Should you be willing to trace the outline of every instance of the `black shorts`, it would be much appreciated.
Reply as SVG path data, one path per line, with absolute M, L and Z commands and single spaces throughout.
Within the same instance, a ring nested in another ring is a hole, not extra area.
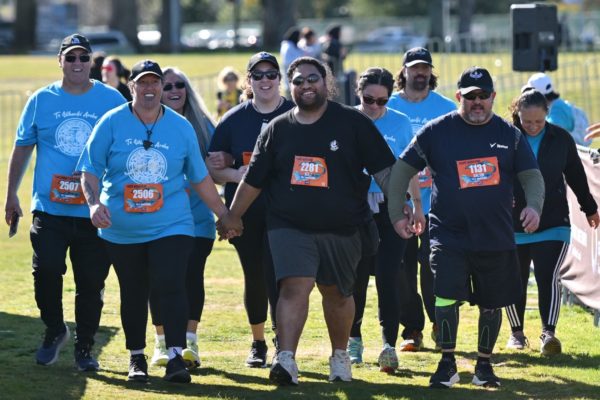
M 494 309 L 504 307 L 515 303 L 521 294 L 521 281 L 516 250 L 502 251 L 468 251 L 441 245 L 431 247 L 431 267 L 435 274 L 434 287 L 434 294 L 438 297 L 462 301 L 467 301 L 485 308 Z
M 351 296 L 353 292 L 356 278 L 356 269 L 361 256 L 362 247 L 361 242 L 361 236 L 357 230 L 352 233 L 344 234 L 329 232 L 298 230 L 290 227 L 272 229 L 268 231 L 268 239 L 274 265 L 275 274 L 277 282 L 288 277 L 314 277 L 317 284 L 326 285 L 336 285 L 341 293 L 345 296 Z

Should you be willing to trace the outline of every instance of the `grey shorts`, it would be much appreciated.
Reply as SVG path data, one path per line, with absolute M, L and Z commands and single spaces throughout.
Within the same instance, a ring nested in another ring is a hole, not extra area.
M 344 296 L 352 296 L 356 277 L 356 269 L 361 256 L 361 238 L 358 230 L 350 234 L 343 234 L 327 232 L 301 230 L 287 227 L 268 230 L 268 236 L 277 282 L 288 277 L 314 277 L 317 284 L 326 285 L 336 285 Z

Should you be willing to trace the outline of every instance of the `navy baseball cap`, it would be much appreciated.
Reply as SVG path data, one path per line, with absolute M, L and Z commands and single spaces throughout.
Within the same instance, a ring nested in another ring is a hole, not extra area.
M 494 87 L 492 78 L 489 72 L 485 68 L 475 66 L 468 68 L 462 73 L 458 83 L 458 88 L 461 94 L 465 94 L 478 89 L 490 93 L 494 92 Z
M 422 47 L 416 47 L 408 50 L 404 55 L 403 62 L 403 66 L 410 67 L 415 65 L 421 63 L 427 64 L 433 67 L 431 54 L 428 50 Z
M 162 79 L 163 77 L 163 73 L 158 63 L 157 62 L 147 59 L 141 61 L 137 63 L 132 67 L 131 74 L 129 80 L 135 82 L 143 76 L 149 74 L 153 74 L 157 76 Z
M 92 49 L 88 40 L 85 36 L 76 33 L 68 36 L 63 39 L 60 46 L 59 55 L 65 54 L 72 50 L 76 48 L 80 48 L 87 51 L 88 53 L 92 53 Z
M 275 56 L 270 53 L 266 52 L 260 52 L 253 55 L 250 59 L 247 66 L 247 71 L 252 71 L 257 64 L 261 62 L 267 62 L 271 64 L 279 71 L 280 68 L 277 60 Z

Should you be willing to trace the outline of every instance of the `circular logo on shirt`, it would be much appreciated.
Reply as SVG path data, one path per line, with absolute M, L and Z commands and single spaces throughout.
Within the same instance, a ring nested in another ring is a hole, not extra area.
M 55 138 L 56 142 L 56 147 L 63 153 L 69 156 L 80 156 L 87 141 L 92 131 L 92 127 L 86 120 L 78 118 L 73 118 L 63 121 L 56 130 Z
M 139 184 L 154 183 L 159 183 L 166 179 L 167 161 L 164 155 L 159 151 L 153 148 L 146 150 L 141 147 L 134 150 L 128 157 L 126 165 L 127 172 L 126 173 L 134 182 Z

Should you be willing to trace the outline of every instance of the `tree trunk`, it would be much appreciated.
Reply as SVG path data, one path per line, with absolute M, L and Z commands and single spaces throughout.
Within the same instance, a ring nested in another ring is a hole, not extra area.
M 161 0 L 162 5 L 159 26 L 160 24 L 161 37 L 159 45 L 159 52 L 174 53 L 179 51 L 179 41 L 181 31 L 180 0 Z
M 111 0 L 112 11 L 109 26 L 112 29 L 121 31 L 136 50 L 140 53 L 141 49 L 137 36 L 138 16 L 137 0 Z
M 289 28 L 296 24 L 296 0 L 261 0 L 263 7 L 263 48 L 271 50 L 278 49 L 284 33 Z
M 431 51 L 441 51 L 443 47 L 444 35 L 443 0 L 432 0 L 429 7 L 430 25 L 430 35 Z
M 25 53 L 34 49 L 36 45 L 36 31 L 35 33 L 37 18 L 37 4 L 36 0 L 21 0 L 16 2 L 16 17 L 14 25 L 14 40 L 13 45 L 16 52 Z
M 458 3 L 459 17 L 458 28 L 458 32 L 460 40 L 461 51 L 466 52 L 470 52 L 479 50 L 472 47 L 476 45 L 471 39 L 470 31 L 471 27 L 472 18 L 475 6 L 475 0 L 459 0 Z

